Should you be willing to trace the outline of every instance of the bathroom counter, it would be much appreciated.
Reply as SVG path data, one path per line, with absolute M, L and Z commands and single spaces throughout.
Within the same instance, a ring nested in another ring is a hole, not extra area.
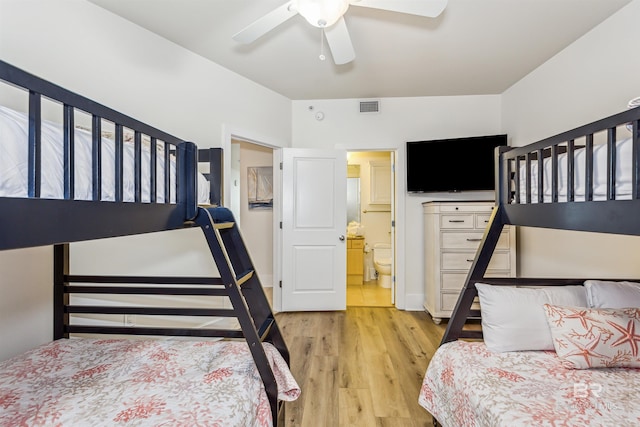
M 364 263 L 364 237 L 360 236 L 354 237 L 347 237 L 347 285 L 363 285 Z

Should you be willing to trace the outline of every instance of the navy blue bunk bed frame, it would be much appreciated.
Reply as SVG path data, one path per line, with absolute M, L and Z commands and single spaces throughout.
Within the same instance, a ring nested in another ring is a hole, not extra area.
M 482 331 L 475 328 L 464 328 L 470 319 L 477 321 L 481 316 L 481 310 L 471 308 L 478 294 L 474 283 L 479 282 L 504 286 L 582 285 L 586 278 L 504 278 L 484 277 L 504 225 L 535 227 L 628 235 L 640 235 L 640 221 L 638 217 L 640 210 L 640 108 L 634 108 L 523 147 L 497 147 L 496 152 L 496 204 L 478 250 L 440 344 L 461 339 L 482 339 Z M 618 161 L 616 150 L 616 135 L 619 128 L 630 124 L 632 143 L 632 193 L 629 199 L 616 199 L 616 166 Z M 607 192 L 605 200 L 594 200 L 594 164 L 593 153 L 595 136 L 606 135 L 607 157 Z M 585 148 L 585 200 L 576 201 L 574 150 Z M 563 153 L 567 154 L 566 200 L 559 201 L 559 165 L 558 156 Z M 544 157 L 551 160 L 551 199 L 546 201 L 544 194 L 543 161 L 531 163 Z M 520 179 L 520 165 L 525 165 L 525 193 L 521 194 Z M 537 180 L 532 181 L 531 166 L 537 167 Z M 538 190 L 532 204 L 532 185 Z M 601 280 L 626 280 L 617 278 Z
M 289 353 L 231 212 L 219 206 L 222 194 L 222 158 L 220 148 L 198 150 L 194 143 L 184 141 L 8 64 L 0 60 L 0 81 L 24 90 L 28 95 L 28 196 L 21 198 L 0 197 L 0 250 L 49 245 L 54 245 L 54 304 L 53 339 L 61 339 L 77 333 L 214 337 L 247 340 L 270 403 L 274 425 L 283 417 L 284 405 L 278 401 L 276 381 L 261 342 L 271 342 L 289 364 Z M 187 227 L 201 227 L 221 277 L 176 277 L 104 276 L 73 275 L 69 268 L 69 243 L 105 238 L 180 229 Z M 45 199 L 40 197 L 41 181 L 41 131 L 43 98 L 62 104 L 64 120 L 64 199 Z M 70 324 L 70 315 L 79 314 L 128 314 L 182 316 L 229 317 L 238 319 L 241 329 L 118 327 Z M 233 309 L 217 309 L 131 306 L 125 307 L 70 305 L 71 294 L 164 295 L 204 295 L 229 297 Z M 74 200 L 74 113 L 77 109 L 92 116 L 92 200 Z M 150 201 L 142 202 L 141 135 L 149 136 L 152 154 L 160 144 L 164 144 L 164 161 L 168 164 L 170 155 L 176 155 L 176 173 L 174 182 L 165 174 L 165 202 L 159 203 L 156 192 L 156 156 L 151 156 L 150 173 Z M 115 125 L 115 201 L 101 201 L 101 125 L 103 119 Z M 133 202 L 123 202 L 123 132 L 125 128 L 135 131 L 135 193 Z M 197 204 L 198 157 L 209 165 L 209 172 L 204 174 L 210 181 L 209 205 L 202 207 Z M 175 203 L 169 203 L 170 188 L 176 192 Z

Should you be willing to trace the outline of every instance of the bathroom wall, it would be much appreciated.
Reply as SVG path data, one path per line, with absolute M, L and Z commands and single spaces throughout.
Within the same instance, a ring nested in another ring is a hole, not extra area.
M 360 214 L 361 218 L 360 222 L 364 228 L 365 243 L 366 241 L 372 248 L 375 243 L 381 242 L 386 243 L 391 243 L 391 218 L 390 205 L 386 205 L 370 204 L 371 195 L 370 190 L 370 162 L 375 161 L 391 162 L 390 152 L 384 151 L 361 151 L 361 152 L 348 152 L 348 163 L 360 165 Z

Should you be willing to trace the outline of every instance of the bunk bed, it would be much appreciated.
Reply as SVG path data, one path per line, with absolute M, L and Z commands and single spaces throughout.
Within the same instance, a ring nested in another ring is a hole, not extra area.
M 496 149 L 496 205 L 441 342 L 426 371 L 418 402 L 434 416 L 434 424 L 445 426 L 513 426 L 517 425 L 568 426 L 637 425 L 640 421 L 640 360 L 637 349 L 640 340 L 640 286 L 636 280 L 581 278 L 493 278 L 484 276 L 503 227 L 509 225 L 640 236 L 640 137 L 639 133 L 640 107 L 631 109 L 523 147 Z
M 220 149 L 198 150 L 194 143 L 186 142 L 1 61 L 0 81 L 12 95 L 2 95 L 3 102 L 27 106 L 24 113 L 10 107 L 0 107 L 0 143 L 4 150 L 0 165 L 0 250 L 54 245 L 52 342 L 0 363 L 0 425 L 77 425 L 79 421 L 88 425 L 188 425 L 273 426 L 283 417 L 284 401 L 293 400 L 301 393 L 289 369 L 288 350 L 230 210 L 219 206 L 222 177 Z M 70 243 L 195 227 L 202 230 L 220 277 L 104 275 L 76 275 L 70 269 Z M 136 326 L 94 321 L 101 316 L 129 315 L 204 319 L 194 328 L 189 322 Z M 223 298 L 231 303 L 194 308 L 174 303 L 172 298 Z M 113 297 L 164 298 L 164 304 L 112 304 L 108 298 Z M 81 304 L 82 296 L 91 296 L 104 303 Z M 198 160 L 206 162 L 207 173 L 198 173 Z M 52 110 L 59 111 L 59 121 L 48 120 Z M 13 100 L 13 96 L 24 97 L 24 104 Z M 20 139 L 20 145 L 14 146 L 13 137 Z M 217 319 L 233 319 L 225 325 Z

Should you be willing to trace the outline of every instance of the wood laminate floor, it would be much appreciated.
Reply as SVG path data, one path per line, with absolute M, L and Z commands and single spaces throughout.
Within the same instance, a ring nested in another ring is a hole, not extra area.
M 391 289 L 379 286 L 377 280 L 370 281 L 366 281 L 359 285 L 347 285 L 347 306 L 387 307 L 391 307 Z
M 276 318 L 290 350 L 292 371 L 302 389 L 301 397 L 296 402 L 287 402 L 285 416 L 287 427 L 323 427 L 346 426 L 381 427 L 413 427 L 432 426 L 432 417 L 418 403 L 418 395 L 428 362 L 435 351 L 444 332 L 444 325 L 435 325 L 425 312 L 400 311 L 394 308 L 364 307 L 350 307 L 344 312 L 319 312 L 277 313 Z

